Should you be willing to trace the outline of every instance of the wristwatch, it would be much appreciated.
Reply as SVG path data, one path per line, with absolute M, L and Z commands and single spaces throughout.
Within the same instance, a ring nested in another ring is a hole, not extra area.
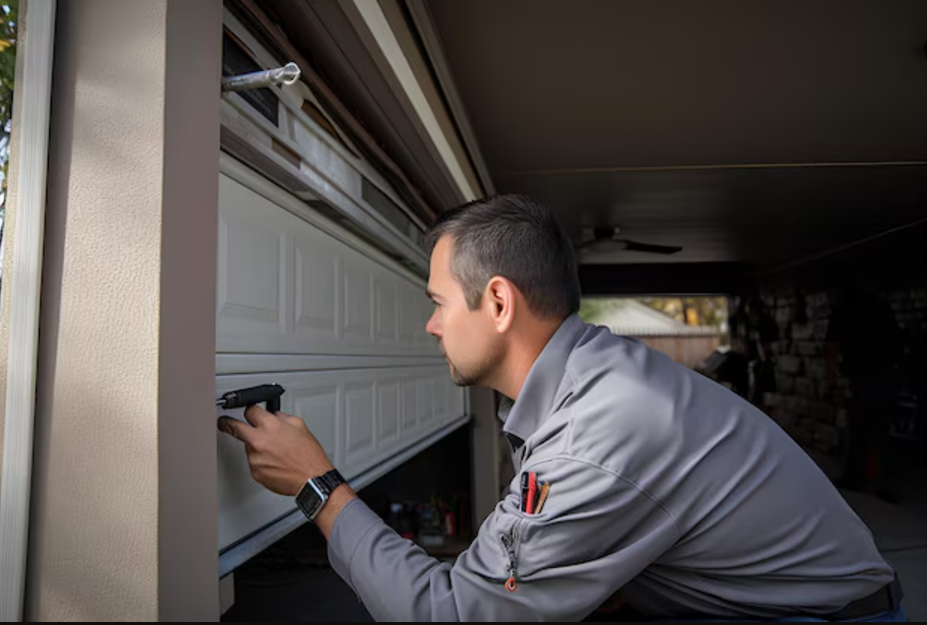
M 333 470 L 320 477 L 309 479 L 296 496 L 296 504 L 310 521 L 315 521 L 334 490 L 339 486 L 347 482 L 337 470 Z

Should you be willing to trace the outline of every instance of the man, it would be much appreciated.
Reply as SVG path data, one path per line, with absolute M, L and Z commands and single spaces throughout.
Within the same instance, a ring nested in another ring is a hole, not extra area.
M 762 413 L 726 389 L 636 342 L 583 323 L 576 314 L 581 299 L 571 242 L 546 208 L 522 196 L 500 196 L 467 205 L 442 215 L 429 234 L 433 246 L 428 292 L 436 307 L 426 329 L 440 340 L 453 378 L 460 385 L 484 384 L 506 397 L 501 414 L 518 475 L 472 545 L 452 566 L 437 562 L 407 540 L 403 540 L 338 481 L 324 452 L 300 419 L 252 408 L 246 414 L 249 424 L 223 419 L 219 426 L 245 443 L 255 479 L 276 493 L 325 500 L 314 491 L 334 489 L 316 517 L 317 503 L 305 507 L 328 540 L 330 562 L 378 620 L 582 620 L 617 595 L 653 619 L 775 619 L 812 614 L 828 619 L 902 618 L 893 571 L 879 555 L 869 531 L 805 454 Z

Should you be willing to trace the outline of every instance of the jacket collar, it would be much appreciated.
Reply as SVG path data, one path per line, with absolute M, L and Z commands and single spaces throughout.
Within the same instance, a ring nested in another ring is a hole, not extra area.
M 567 318 L 553 335 L 532 366 L 522 387 L 517 402 L 503 396 L 497 414 L 504 423 L 503 432 L 524 442 L 533 435 L 550 415 L 556 395 L 565 374 L 566 364 L 573 349 L 585 331 L 586 325 L 578 315 L 574 313 Z

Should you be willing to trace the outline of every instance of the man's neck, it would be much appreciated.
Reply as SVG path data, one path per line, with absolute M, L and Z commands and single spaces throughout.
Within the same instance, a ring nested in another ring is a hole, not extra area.
M 540 320 L 535 318 L 527 321 L 520 327 L 515 330 L 505 357 L 499 366 L 498 373 L 490 387 L 516 402 L 528 375 L 541 353 L 561 324 L 561 321 Z

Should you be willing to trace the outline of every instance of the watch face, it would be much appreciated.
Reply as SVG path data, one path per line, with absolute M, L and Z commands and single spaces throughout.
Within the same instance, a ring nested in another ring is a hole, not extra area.
M 310 479 L 301 490 L 296 499 L 298 506 L 309 520 L 314 521 L 320 512 L 327 499 Z

